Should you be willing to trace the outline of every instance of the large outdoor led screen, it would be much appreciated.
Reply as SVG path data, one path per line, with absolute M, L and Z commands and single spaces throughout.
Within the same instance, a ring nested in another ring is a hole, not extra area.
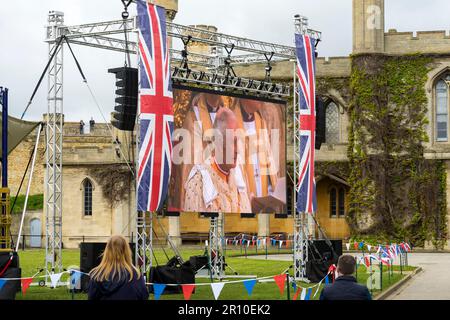
M 168 211 L 212 213 L 286 213 L 286 142 L 285 103 L 280 101 L 262 100 L 250 97 L 221 94 L 217 92 L 177 86 L 174 90 L 174 108 L 175 128 L 173 139 L 172 173 L 168 201 Z

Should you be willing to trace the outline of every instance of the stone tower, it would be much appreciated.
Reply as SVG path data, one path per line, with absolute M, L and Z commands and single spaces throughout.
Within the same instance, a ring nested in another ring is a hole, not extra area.
M 167 12 L 167 17 L 168 21 L 173 21 L 178 11 L 178 0 L 148 0 L 148 2 L 153 3 L 155 4 L 163 7 L 166 8 Z
M 364 53 L 382 53 L 385 51 L 384 44 L 385 14 L 384 0 L 353 0 L 353 54 Z

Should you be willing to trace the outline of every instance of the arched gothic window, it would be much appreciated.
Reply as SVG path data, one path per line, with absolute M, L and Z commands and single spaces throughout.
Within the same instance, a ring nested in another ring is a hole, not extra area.
M 86 178 L 83 182 L 83 212 L 84 216 L 92 216 L 92 211 L 93 213 L 92 206 L 92 195 L 93 187 L 92 182 L 88 179 Z
M 344 188 L 342 186 L 339 190 L 339 200 L 338 213 L 340 217 L 341 217 L 345 216 L 345 195 L 346 193 Z
M 326 110 L 326 143 L 329 144 L 336 144 L 340 142 L 340 126 L 339 122 L 340 116 L 339 109 L 336 103 L 332 101 L 327 105 Z
M 447 74 L 436 82 L 435 90 L 436 116 L 436 140 L 442 142 L 448 141 L 448 129 L 449 105 L 450 97 L 449 99 L 450 74 Z
M 337 217 L 337 191 L 335 187 L 332 187 L 330 191 L 330 216 L 333 217 Z
M 336 186 L 332 186 L 329 191 L 330 217 L 335 218 L 343 218 L 345 215 L 345 198 L 346 192 L 344 187 L 340 187 L 339 190 Z

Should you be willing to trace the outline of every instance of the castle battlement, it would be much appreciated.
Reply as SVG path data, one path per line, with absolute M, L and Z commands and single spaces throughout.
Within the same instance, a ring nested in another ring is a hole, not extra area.
M 384 35 L 385 49 L 385 53 L 390 54 L 397 54 L 426 53 L 450 53 L 450 31 L 448 30 L 407 32 L 399 32 L 395 29 L 391 29 Z
M 349 77 L 351 73 L 351 61 L 349 57 L 319 57 L 316 61 L 316 67 L 317 67 L 316 71 L 317 77 Z

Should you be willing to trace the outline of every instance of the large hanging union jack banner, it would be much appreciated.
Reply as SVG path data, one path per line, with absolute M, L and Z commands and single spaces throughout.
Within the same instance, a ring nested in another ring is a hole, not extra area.
M 316 40 L 306 35 L 296 34 L 297 72 L 299 87 L 300 121 L 300 149 L 299 178 L 297 188 L 297 212 L 313 213 L 317 211 L 317 205 L 315 173 L 314 165 L 315 157 L 316 104 L 315 95 L 315 48 Z
M 172 136 L 174 123 L 173 110 L 173 99 L 170 66 L 170 59 L 167 38 L 165 9 L 149 3 L 145 0 L 137 0 L 139 36 L 140 80 L 140 140 L 139 144 L 138 183 L 138 211 L 147 212 L 153 212 L 159 210 L 166 199 L 171 169 L 172 143 Z

